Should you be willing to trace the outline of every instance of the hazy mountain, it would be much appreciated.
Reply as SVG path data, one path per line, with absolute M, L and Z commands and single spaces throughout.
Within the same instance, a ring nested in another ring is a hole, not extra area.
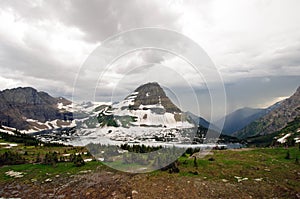
M 72 119 L 72 113 L 63 108 L 72 103 L 64 98 L 55 98 L 44 92 L 38 92 L 36 89 L 28 87 L 22 88 L 8 89 L 0 92 L 0 120 L 2 125 L 19 129 L 20 130 L 38 130 L 50 128 L 58 125 L 53 123 L 47 125 L 46 122 L 54 121 L 59 123 L 64 124 L 64 121 Z
M 200 126 L 204 127 L 208 129 L 208 128 L 219 132 L 220 130 L 217 126 L 213 124 L 208 122 L 208 121 L 203 118 L 192 113 L 188 111 L 189 112 L 185 112 L 186 115 L 194 121 L 194 123 Z
M 222 130 L 223 134 L 231 135 L 237 131 L 241 130 L 243 128 L 252 122 L 264 116 L 276 108 L 282 103 L 278 102 L 273 105 L 265 109 L 257 108 L 251 108 L 247 107 L 239 109 L 227 115 L 222 119 L 218 120 L 215 124 L 217 125 L 215 126 L 221 126 L 221 122 L 224 121 L 224 125 Z
M 265 135 L 274 133 L 280 130 L 285 127 L 287 123 L 292 122 L 295 118 L 300 116 L 300 86 L 296 91 L 291 97 L 287 99 L 282 101 L 279 105 L 277 104 L 275 108 L 269 112 L 264 116 L 254 121 L 239 131 L 233 134 L 234 135 L 240 138 L 253 137 L 251 136 L 261 135 Z
M 241 129 L 247 125 L 248 124 L 262 116 L 264 112 L 264 109 L 257 109 L 251 108 L 245 107 L 247 108 L 242 108 L 235 111 L 227 115 L 222 119 L 216 122 L 215 124 L 218 126 L 220 126 L 221 121 L 224 121 L 223 132 L 225 134 L 230 135 L 235 132 Z

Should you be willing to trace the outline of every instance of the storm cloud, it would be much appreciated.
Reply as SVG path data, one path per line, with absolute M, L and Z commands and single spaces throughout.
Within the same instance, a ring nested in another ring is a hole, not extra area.
M 79 74 L 84 78 L 97 82 L 102 71 L 93 70 L 89 71 L 82 71 L 81 67 L 85 64 L 88 57 L 111 36 L 133 29 L 148 27 L 164 28 L 177 32 L 192 40 L 203 48 L 215 64 L 224 83 L 228 99 L 227 112 L 243 106 L 260 107 L 272 104 L 275 100 L 291 94 L 299 84 L 300 68 L 300 16 L 299 12 L 300 0 L 255 0 L 251 1 L 245 0 L 178 1 L 174 0 L 167 1 L 153 0 L 149 1 L 129 0 L 124 1 L 110 0 L 68 0 L 64 1 L 56 0 L 38 0 L 34 1 L 2 0 L 0 4 L 0 89 L 12 88 L 19 86 L 31 86 L 41 90 L 47 91 L 56 96 L 65 96 L 71 98 L 74 85 Z M 108 77 L 113 78 L 119 78 L 128 72 L 131 78 L 122 79 L 123 88 L 117 91 L 109 80 L 105 80 L 99 98 L 108 96 L 114 88 L 115 94 L 121 98 L 127 92 L 136 88 L 143 80 L 143 75 L 159 65 L 169 66 L 190 81 L 200 97 L 203 108 L 200 114 L 209 117 L 209 110 L 205 110 L 205 101 L 209 100 L 209 95 L 205 90 L 205 82 L 189 69 L 188 64 L 178 57 L 156 49 L 131 52 L 116 61 L 112 70 Z M 189 101 L 189 94 L 185 93 L 183 107 L 187 110 L 195 110 L 195 105 Z M 184 93 L 185 88 L 180 86 L 173 78 L 168 82 L 173 86 L 178 95 Z M 158 43 L 168 42 L 156 35 L 151 38 Z M 132 45 L 132 40 L 124 41 L 127 46 Z M 88 85 L 82 85 L 82 94 Z M 174 41 L 174 46 L 182 44 Z M 107 53 L 115 49 L 108 49 Z M 213 82 L 213 78 L 206 78 Z M 266 97 L 265 91 L 269 91 Z

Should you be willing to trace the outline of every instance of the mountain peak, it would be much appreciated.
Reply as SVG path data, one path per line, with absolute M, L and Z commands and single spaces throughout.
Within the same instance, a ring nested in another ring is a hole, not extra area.
M 72 114 L 68 112 L 64 112 L 58 108 L 58 103 L 60 102 L 64 104 L 71 104 L 68 100 L 62 98 L 60 99 L 52 97 L 48 93 L 44 92 L 39 92 L 35 89 L 30 87 L 17 87 L 19 88 L 7 89 L 0 92 L 0 122 L 6 126 L 14 127 L 22 130 L 29 129 L 30 125 L 27 120 L 29 119 L 34 120 L 41 122 L 45 122 L 49 120 L 71 118 Z
M 167 96 L 166 94 L 160 85 L 156 82 L 150 82 L 139 86 L 136 90 L 135 88 L 134 93 L 126 97 L 125 99 L 129 99 L 133 97 L 134 97 L 134 104 L 129 108 L 135 110 L 139 109 L 140 106 L 157 105 L 161 105 L 165 108 L 166 112 L 175 113 L 173 112 L 179 113 L 182 111 L 175 105 L 172 102 Z
M 142 92 L 146 91 L 148 92 L 148 96 L 151 95 L 155 94 L 155 91 L 161 91 L 161 94 L 164 95 L 166 94 L 164 92 L 160 85 L 156 82 L 150 82 L 145 84 L 144 84 L 135 89 L 134 93 L 135 92 Z M 152 90 L 152 94 L 151 92 Z

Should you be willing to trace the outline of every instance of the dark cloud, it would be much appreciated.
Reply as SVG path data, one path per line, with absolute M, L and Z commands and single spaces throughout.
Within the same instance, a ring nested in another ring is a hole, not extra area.
M 64 23 L 78 27 L 86 33 L 86 38 L 92 42 L 101 41 L 106 38 L 121 31 L 136 28 L 147 27 L 166 27 L 178 29 L 179 27 L 177 23 L 179 15 L 178 13 L 174 12 L 168 8 L 168 3 L 158 3 L 158 1 L 149 1 L 129 0 L 125 1 L 113 0 L 94 0 L 87 2 L 83 0 L 76 0 L 71 2 L 68 6 L 65 6 L 66 11 L 62 15 L 62 20 Z
M 7 43 L 6 41 L 1 41 L 0 37 L 0 43 L 1 61 L 1 65 L 0 70 L 3 77 L 17 78 L 30 77 L 34 79 L 44 79 L 50 82 L 55 81 L 59 81 L 62 83 L 71 83 L 76 73 L 76 70 L 69 69 L 63 64 L 53 58 L 51 54 L 50 54 L 45 51 L 41 51 L 37 49 L 30 49 L 15 45 L 11 43 Z M 16 77 L 15 75 L 19 73 L 22 77 Z
M 85 40 L 92 42 L 100 42 L 109 37 L 122 31 L 136 28 L 149 27 L 162 27 L 172 29 L 181 30 L 178 21 L 180 14 L 169 7 L 172 2 L 153 0 L 149 1 L 129 0 L 124 1 L 114 0 L 89 0 L 88 2 L 84 0 L 67 0 L 63 1 L 59 0 L 43 1 L 40 3 L 34 3 L 30 1 L 5 0 L 0 3 L 3 7 L 12 9 L 18 13 L 23 20 L 35 21 L 50 20 L 58 20 L 68 26 L 73 26 L 79 29 L 85 33 Z

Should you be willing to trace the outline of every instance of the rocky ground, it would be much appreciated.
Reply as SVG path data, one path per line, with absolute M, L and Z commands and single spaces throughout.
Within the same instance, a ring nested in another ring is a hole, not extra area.
M 53 176 L 51 180 L 46 180 L 42 182 L 23 182 L 19 180 L 13 181 L 9 183 L 1 183 L 0 195 L 4 198 L 94 198 L 152 198 L 240 198 L 300 198 L 300 194 L 296 190 L 292 190 L 267 181 L 249 181 L 235 182 L 223 180 L 218 181 L 214 181 L 194 176 L 180 176 L 176 174 L 162 173 L 164 174 L 132 174 L 102 170 L 95 171 L 86 171 L 66 178 L 58 176 Z

